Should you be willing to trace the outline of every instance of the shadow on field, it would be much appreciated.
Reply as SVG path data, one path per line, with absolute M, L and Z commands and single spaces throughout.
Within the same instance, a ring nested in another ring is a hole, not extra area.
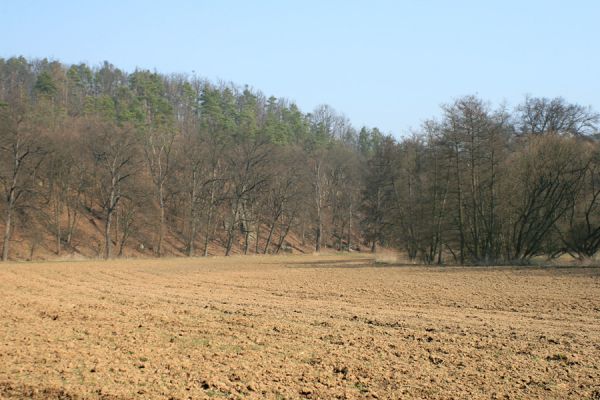
M 395 265 L 377 262 L 373 259 L 357 259 L 355 260 L 343 259 L 337 260 L 308 261 L 285 262 L 283 267 L 290 268 L 362 268 L 385 267 L 396 267 L 402 265 Z
M 436 265 L 416 264 L 397 262 L 379 262 L 374 259 L 358 259 L 354 260 L 342 259 L 336 259 L 332 260 L 310 261 L 300 261 L 286 262 L 282 263 L 284 268 L 290 268 L 301 269 L 299 268 L 314 269 L 340 268 L 349 269 L 372 268 L 422 268 L 426 270 L 437 271 L 459 271 L 467 269 L 474 271 L 509 270 L 514 272 L 521 271 L 554 271 L 560 274 L 583 274 L 595 276 L 600 275 L 600 266 L 580 265 L 542 265 L 538 264 L 528 265 L 464 265 L 452 264 Z
M 5 399 L 21 399 L 46 400 L 50 399 L 69 400 L 79 400 L 88 397 L 83 397 L 70 393 L 59 387 L 49 387 L 28 385 L 19 383 L 4 382 L 0 382 L 0 398 Z M 103 393 L 101 389 L 95 390 L 95 398 L 102 400 L 124 400 L 125 398 Z

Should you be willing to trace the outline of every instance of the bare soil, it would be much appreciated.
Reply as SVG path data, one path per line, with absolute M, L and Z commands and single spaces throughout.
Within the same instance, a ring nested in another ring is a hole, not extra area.
M 250 257 L 26 263 L 0 264 L 0 398 L 69 399 L 199 399 L 203 398 L 334 399 L 384 398 L 465 399 L 600 399 L 600 270 L 596 268 L 474 268 L 458 267 L 434 268 L 378 264 L 363 256 L 326 256 Z

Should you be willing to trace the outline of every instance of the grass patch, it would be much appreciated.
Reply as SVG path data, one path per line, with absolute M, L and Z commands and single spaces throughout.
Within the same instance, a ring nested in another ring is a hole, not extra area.
M 546 357 L 547 362 L 548 361 L 555 361 L 568 363 L 568 358 L 566 355 L 559 353 Z
M 364 384 L 360 382 L 356 382 L 354 385 L 357 390 L 362 394 L 369 392 L 368 391 L 368 387 Z
M 230 395 L 230 393 L 214 389 L 207 389 L 209 390 L 205 390 L 205 392 L 207 396 L 212 398 L 219 397 L 229 397 Z

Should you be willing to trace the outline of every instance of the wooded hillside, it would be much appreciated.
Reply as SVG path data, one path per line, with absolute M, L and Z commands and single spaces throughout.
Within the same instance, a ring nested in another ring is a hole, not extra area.
M 277 253 L 283 250 L 319 251 L 325 246 L 341 250 L 369 250 L 381 245 L 403 249 L 410 258 L 429 263 L 474 263 L 525 262 L 538 255 L 554 257 L 567 253 L 579 259 L 593 256 L 600 246 L 600 153 L 595 134 L 600 117 L 593 110 L 559 99 L 528 97 L 514 109 L 496 108 L 474 96 L 463 97 L 443 106 L 439 118 L 425 122 L 412 136 L 397 139 L 374 128 L 355 129 L 346 117 L 324 104 L 308 114 L 289 101 L 266 96 L 253 89 L 181 75 L 165 75 L 144 70 L 127 73 L 106 62 L 99 67 L 20 58 L 0 59 L 0 203 L 3 260 L 80 254 L 93 257 Z

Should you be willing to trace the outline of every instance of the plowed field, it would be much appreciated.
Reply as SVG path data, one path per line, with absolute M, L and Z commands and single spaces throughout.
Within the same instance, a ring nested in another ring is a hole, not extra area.
M 0 264 L 0 398 L 69 399 L 199 399 L 203 398 L 334 399 L 384 398 L 391 399 L 600 399 L 600 268 L 477 268 L 457 267 L 435 268 L 377 264 L 365 257 L 321 256 L 253 257 Z

